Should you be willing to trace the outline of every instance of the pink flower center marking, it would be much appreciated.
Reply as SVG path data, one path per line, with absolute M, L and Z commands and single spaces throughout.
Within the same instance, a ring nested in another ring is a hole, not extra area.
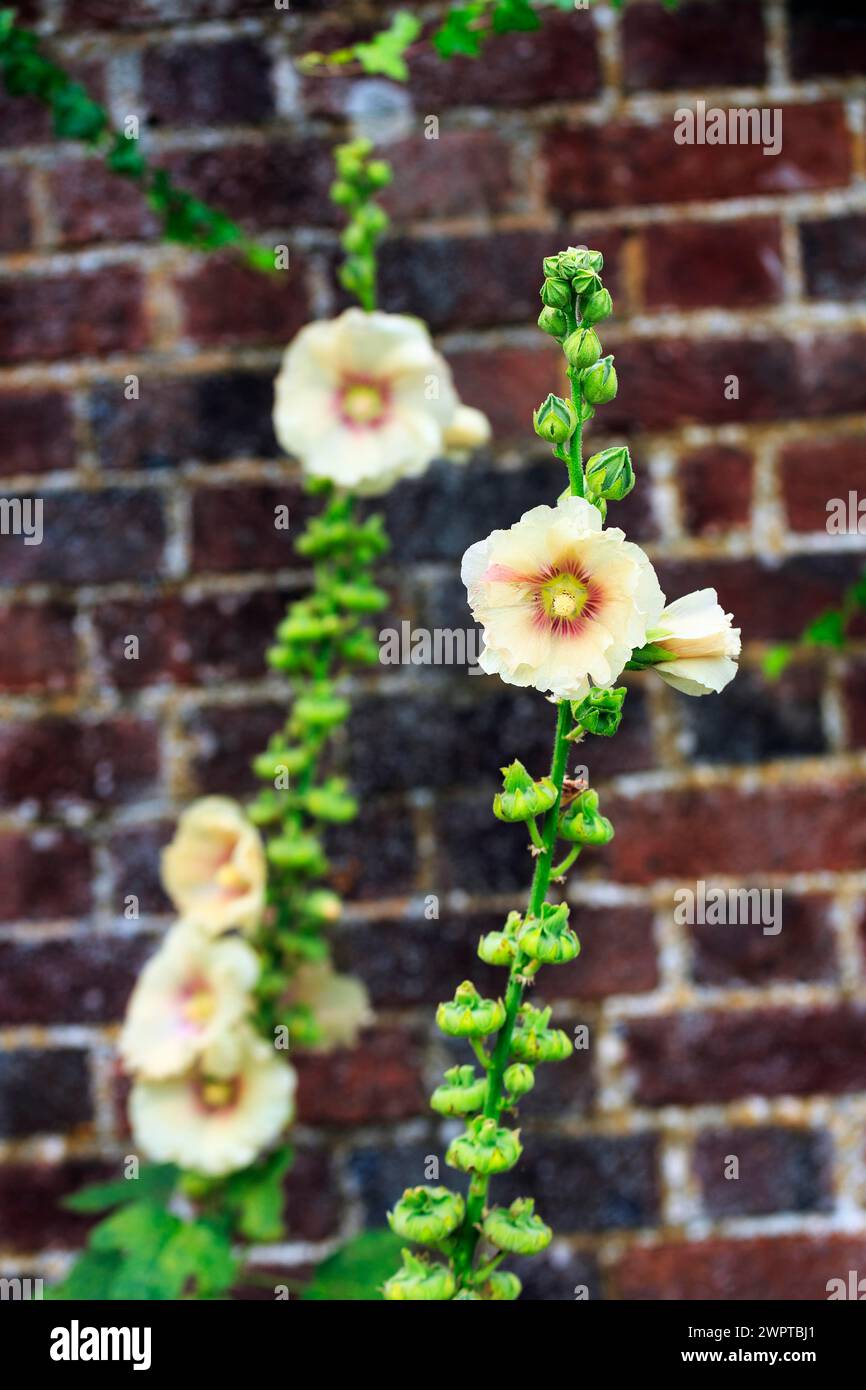
M 337 405 L 342 422 L 353 429 L 380 428 L 387 418 L 390 392 L 387 383 L 373 378 L 356 377 L 344 379 L 338 393 Z

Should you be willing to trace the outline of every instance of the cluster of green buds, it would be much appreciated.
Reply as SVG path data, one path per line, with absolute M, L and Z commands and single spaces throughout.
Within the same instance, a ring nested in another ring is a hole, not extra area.
M 341 237 L 341 244 L 346 254 L 339 276 L 341 284 L 357 298 L 362 307 L 369 311 L 375 307 L 377 273 L 376 246 L 388 227 L 390 220 L 387 214 L 374 200 L 374 196 L 391 182 L 392 174 L 390 165 L 384 160 L 373 157 L 373 142 L 363 137 L 335 148 L 336 178 L 330 190 L 331 201 L 347 211 L 348 223 Z
M 329 872 L 324 840 L 328 826 L 350 822 L 359 808 L 345 781 L 328 770 L 327 757 L 335 737 L 349 717 L 350 705 L 342 690 L 343 677 L 353 667 L 378 662 L 378 649 L 367 620 L 387 604 L 389 596 L 372 581 L 371 568 L 388 544 L 379 516 L 357 521 L 350 497 L 329 494 L 322 512 L 310 520 L 295 548 L 313 564 L 312 591 L 289 606 L 267 655 L 269 666 L 289 677 L 293 697 L 287 720 L 252 763 L 255 774 L 265 785 L 247 809 L 251 819 L 263 832 L 269 865 L 268 912 L 256 943 L 264 962 L 258 985 L 259 1025 L 271 1038 L 276 1024 L 286 1025 L 295 1041 L 305 1046 L 316 1041 L 315 1023 L 307 1006 L 287 1006 L 285 997 L 292 974 L 302 963 L 327 957 L 326 930 L 340 918 L 339 896 L 317 883 Z

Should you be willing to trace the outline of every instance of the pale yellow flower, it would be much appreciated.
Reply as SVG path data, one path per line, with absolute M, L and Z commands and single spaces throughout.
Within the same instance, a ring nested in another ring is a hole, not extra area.
M 162 855 L 162 879 L 167 893 L 182 916 L 215 936 L 232 928 L 251 930 L 257 925 L 264 907 L 266 879 L 266 857 L 261 837 L 238 804 L 229 798 L 211 796 L 195 801 L 181 815 L 174 838 Z
M 720 692 L 737 673 L 736 659 L 741 651 L 740 629 L 732 627 L 732 614 L 726 614 L 719 604 L 716 591 L 711 588 L 693 592 L 678 599 L 664 609 L 658 621 L 647 635 L 647 642 L 655 644 L 674 654 L 672 660 L 655 664 L 653 668 L 664 680 L 682 693 L 697 696 Z
M 303 1004 L 309 1006 L 318 1027 L 319 1037 L 315 1050 L 328 1051 L 338 1047 L 352 1047 L 356 1041 L 360 1030 L 374 1021 L 366 989 L 362 982 L 356 978 L 335 972 L 327 961 L 305 963 L 299 967 L 292 979 L 286 1002 L 294 1005 Z

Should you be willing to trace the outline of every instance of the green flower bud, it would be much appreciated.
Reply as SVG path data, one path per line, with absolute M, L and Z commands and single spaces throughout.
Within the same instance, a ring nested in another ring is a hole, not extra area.
M 588 492 L 595 498 L 602 498 L 610 500 L 621 500 L 634 488 L 635 478 L 628 448 L 624 446 L 613 446 L 592 455 L 585 466 L 585 474 Z
M 403 1267 L 383 1285 L 383 1296 L 386 1301 L 450 1301 L 454 1296 L 456 1283 L 453 1273 L 447 1265 L 414 1255 L 410 1250 L 403 1250 Z
M 483 1301 L 482 1296 L 473 1290 L 468 1289 L 464 1289 L 457 1293 L 452 1301 Z
M 503 1172 L 515 1166 L 522 1152 L 519 1133 L 499 1126 L 493 1118 L 477 1116 L 468 1122 L 466 1132 L 453 1140 L 446 1153 L 446 1163 L 464 1172 L 487 1174 Z
M 575 799 L 562 813 L 558 828 L 560 837 L 570 842 L 585 845 L 604 845 L 614 837 L 614 829 L 610 820 L 599 813 L 598 809 L 599 801 L 598 793 L 593 790 L 586 790 L 578 795 Z
M 446 1239 L 462 1224 L 465 1208 L 462 1196 L 442 1186 L 436 1187 L 417 1186 L 406 1190 L 392 1211 L 387 1213 L 387 1218 L 392 1230 L 400 1237 L 423 1244 L 435 1245 Z
M 515 1199 L 508 1209 L 494 1207 L 483 1221 L 482 1232 L 498 1249 L 520 1255 L 533 1255 L 546 1248 L 552 1239 L 552 1230 L 534 1212 L 534 1203 L 533 1199 Z
M 349 611 L 366 614 L 378 612 L 388 606 L 390 596 L 383 590 L 372 584 L 336 584 L 331 590 L 335 602 Z
M 293 613 L 282 621 L 277 628 L 277 636 L 280 641 L 288 645 L 294 643 L 305 645 L 335 636 L 343 628 L 343 621 L 336 615 L 317 615 L 301 610 Z
M 493 931 L 479 938 L 478 955 L 487 964 L 499 966 L 510 966 L 516 958 L 518 950 L 517 943 L 514 937 L 499 931 Z
M 611 315 L 613 306 L 611 296 L 607 288 L 602 287 L 588 290 L 580 299 L 580 314 L 583 322 L 590 325 L 600 322 Z
M 445 1071 L 443 1082 L 436 1087 L 430 1099 L 431 1108 L 441 1115 L 463 1115 L 475 1113 L 483 1106 L 486 1097 L 487 1083 L 486 1078 L 479 1078 L 473 1066 L 469 1064 L 449 1068 Z
M 539 917 L 527 917 L 519 938 L 520 951 L 532 960 L 545 964 L 567 963 L 578 955 L 580 948 L 578 938 L 568 925 L 568 904 L 555 905 L 544 902 Z
M 496 1270 L 491 1275 L 485 1286 L 486 1294 L 481 1296 L 491 1301 L 514 1301 L 518 1299 L 522 1291 L 522 1284 L 518 1277 L 510 1271 Z
M 545 306 L 538 317 L 538 327 L 543 331 L 553 337 L 559 339 L 564 338 L 568 330 L 568 323 L 565 315 L 561 309 Z
M 349 713 L 349 701 L 340 697 L 315 694 L 298 698 L 292 709 L 292 718 L 302 729 L 320 732 L 327 731 L 345 722 Z
M 263 827 L 274 823 L 280 820 L 286 808 L 285 796 L 271 790 L 264 790 L 246 807 L 248 819 L 258 827 Z
M 465 981 L 457 988 L 453 1001 L 442 1002 L 437 1009 L 436 1020 L 441 1031 L 450 1036 L 477 1038 L 497 1031 L 505 1019 L 505 1010 L 502 1001 L 481 998 L 471 982 Z
M 301 910 L 303 915 L 309 923 L 324 926 L 332 926 L 339 920 L 342 910 L 341 898 L 335 893 L 327 889 L 317 889 L 307 895 L 302 901 Z
M 577 329 L 564 341 L 563 350 L 571 368 L 575 370 L 581 370 L 589 368 L 598 361 L 601 351 L 601 344 L 593 328 Z
M 341 178 L 333 182 L 330 187 L 329 194 L 330 200 L 339 206 L 349 206 L 354 200 L 356 195 L 354 190 L 351 185 Z
M 545 257 L 542 264 L 543 271 L 545 278 L 553 278 L 557 277 L 559 273 L 560 253 Z
M 359 208 L 355 214 L 355 221 L 369 237 L 375 238 L 383 234 L 390 224 L 390 219 L 387 213 L 382 208 L 375 204 L 365 204 Z
M 281 835 L 270 840 L 266 846 L 267 858 L 278 868 L 315 877 L 322 875 L 327 871 L 327 862 L 319 842 L 315 837 L 302 835 Z
M 373 637 L 365 630 L 360 630 L 345 638 L 340 645 L 340 650 L 347 662 L 353 665 L 376 665 L 379 661 L 380 649 Z
M 571 1041 L 562 1030 L 549 1027 L 551 1007 L 541 1010 L 525 1004 L 518 1013 L 517 1025 L 512 1036 L 511 1053 L 519 1061 L 532 1063 L 563 1060 L 569 1057 L 573 1050 Z
M 311 789 L 305 797 L 306 808 L 310 815 L 317 819 L 336 824 L 346 823 L 354 819 L 358 811 L 358 801 L 346 793 L 346 782 L 339 778 L 332 778 L 322 787 Z
M 498 819 L 508 822 L 519 822 L 544 813 L 552 807 L 557 798 L 556 788 L 548 776 L 534 781 L 520 761 L 516 759 L 512 764 L 502 768 L 503 778 L 503 792 L 496 795 L 493 804 L 493 811 Z
M 616 396 L 618 387 L 617 376 L 613 361 L 613 357 L 609 355 L 601 359 L 582 374 L 581 385 L 585 398 L 593 404 L 603 404 L 610 401 Z
M 533 414 L 533 422 L 536 434 L 554 444 L 564 443 L 571 437 L 577 425 L 577 413 L 572 402 L 551 393 Z
M 273 782 L 280 778 L 296 776 L 309 766 L 311 756 L 307 749 L 274 746 L 273 740 L 271 746 L 253 759 L 252 765 L 254 773 L 263 780 Z
M 587 265 L 578 268 L 572 277 L 572 284 L 574 292 L 581 298 L 592 295 L 601 289 L 601 283 L 597 272 L 591 266 Z
M 550 277 L 545 279 L 540 293 L 543 305 L 557 309 L 564 310 L 570 307 L 572 302 L 572 290 L 568 280 Z
M 589 267 L 591 270 L 590 257 L 593 253 L 589 252 L 586 247 L 569 247 L 558 255 L 558 273 L 562 276 L 572 277 L 579 271 Z
M 513 1063 L 505 1069 L 503 1080 L 508 1093 L 511 1097 L 516 1099 L 529 1092 L 535 1086 L 535 1076 L 532 1067 L 524 1063 Z
M 369 161 L 366 167 L 366 178 L 369 184 L 375 189 L 380 189 L 390 184 L 392 177 L 392 170 L 388 163 L 379 159 Z
M 617 730 L 622 718 L 622 706 L 628 690 L 624 686 L 613 689 L 594 687 L 582 701 L 572 703 L 572 714 L 575 721 L 589 733 L 604 736 L 612 736 Z

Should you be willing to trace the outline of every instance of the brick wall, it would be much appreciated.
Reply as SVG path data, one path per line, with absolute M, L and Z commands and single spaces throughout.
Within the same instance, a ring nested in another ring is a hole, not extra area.
M 641 483 L 617 514 L 657 561 L 668 594 L 714 583 L 745 629 L 743 671 L 722 698 L 690 702 L 656 683 L 635 681 L 621 736 L 586 753 L 618 837 L 572 884 L 583 956 L 554 979 L 559 1019 L 590 1024 L 591 1048 L 544 1074 L 525 1112 L 528 1140 L 519 1182 L 556 1221 L 559 1239 L 527 1285 L 533 1298 L 608 1297 L 823 1297 L 826 1280 L 866 1266 L 866 986 L 864 982 L 866 646 L 833 658 L 801 656 L 776 687 L 761 678 L 761 652 L 831 603 L 863 564 L 863 539 L 827 535 L 824 503 L 862 483 L 866 400 L 865 15 L 855 0 L 693 0 L 672 17 L 641 0 L 617 18 L 603 5 L 491 46 L 487 63 L 447 68 L 427 54 L 416 61 L 405 126 L 393 144 L 395 233 L 383 255 L 384 307 L 425 314 L 454 364 L 464 398 L 491 414 L 497 445 L 465 472 L 441 466 L 388 499 L 394 615 L 428 627 L 467 625 L 456 565 L 465 545 L 557 493 L 562 482 L 527 428 L 531 409 L 552 386 L 557 359 L 534 328 L 540 256 L 574 239 L 606 251 L 621 389 L 592 440 L 628 439 Z M 292 272 L 278 284 L 159 244 L 141 201 L 74 148 L 58 150 L 38 109 L 0 97 L 0 471 L 4 493 L 44 498 L 44 544 L 0 538 L 4 592 L 0 618 L 0 1157 L 3 1271 L 57 1272 L 83 1235 L 82 1219 L 58 1211 L 58 1196 L 115 1165 L 128 1146 L 112 1041 L 135 973 L 169 918 L 155 868 L 174 815 L 197 792 L 245 792 L 248 761 L 280 713 L 281 683 L 263 675 L 262 655 L 281 603 L 304 588 L 304 570 L 270 522 L 277 499 L 303 511 L 294 468 L 279 456 L 269 425 L 270 384 L 282 345 L 308 317 L 338 307 L 328 148 L 352 111 L 369 105 L 370 85 L 295 76 L 290 55 L 344 39 L 388 7 L 295 2 L 288 13 L 256 0 L 36 0 L 23 7 L 118 118 L 139 113 L 150 150 L 267 241 L 292 245 Z M 444 1052 L 431 1030 L 432 1007 L 475 967 L 475 940 L 519 900 L 530 876 L 520 834 L 494 822 L 488 806 L 500 763 L 515 753 L 540 770 L 548 753 L 550 724 L 539 698 L 449 669 L 386 668 L 357 682 L 347 765 L 365 800 L 366 820 L 334 837 L 337 878 L 351 905 L 337 939 L 340 962 L 367 978 L 380 1020 L 354 1053 L 303 1062 L 298 1162 L 290 1179 L 291 1259 L 301 1265 L 363 1218 L 372 1222 L 444 1144 L 425 1099 Z M 671 894 L 695 881 L 784 888 L 784 929 L 677 927 Z M 673 110 L 697 98 L 722 107 L 760 103 L 783 110 L 783 150 L 674 145 Z M 123 660 L 127 633 L 141 636 L 141 660 Z M 140 921 L 123 920 L 126 894 L 141 898 Z M 424 919 L 426 894 L 440 896 L 440 920 Z M 740 1157 L 740 1181 L 723 1178 L 728 1154 Z M 424 140 L 424 117 L 439 117 L 439 140 Z M 124 399 L 128 375 L 140 378 L 140 399 Z M 728 375 L 739 376 L 739 401 L 724 398 Z

